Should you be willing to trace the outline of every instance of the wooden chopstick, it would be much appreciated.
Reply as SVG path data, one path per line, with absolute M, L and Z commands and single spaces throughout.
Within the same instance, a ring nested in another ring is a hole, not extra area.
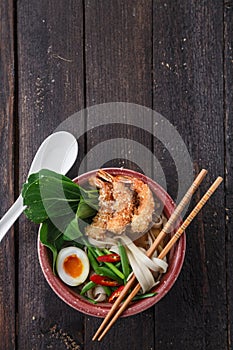
M 159 255 L 158 258 L 163 259 L 167 254 L 186 229 L 202 208 L 224 179 L 222 177 L 218 177 L 194 208 L 180 227 L 177 231 L 172 237 L 168 243 Z M 109 330 L 126 308 L 131 301 L 133 297 L 137 294 L 140 289 L 140 284 L 138 283 L 134 289 L 130 294 L 117 312 L 112 319 L 100 336 L 99 335 L 98 341 L 100 341 Z
M 192 196 L 199 186 L 203 180 L 207 173 L 208 170 L 202 169 L 184 196 L 181 201 L 172 214 L 162 230 L 151 246 L 147 252 L 148 257 L 151 257 L 163 238 L 171 231 L 175 223 L 190 200 Z M 107 324 L 112 317 L 127 294 L 134 284 L 136 280 L 134 273 L 131 278 L 127 283 L 119 296 L 97 331 L 91 340 L 96 340 L 98 336 Z

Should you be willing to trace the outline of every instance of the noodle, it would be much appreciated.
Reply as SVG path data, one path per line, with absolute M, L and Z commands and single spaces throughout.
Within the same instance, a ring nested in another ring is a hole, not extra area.
M 154 223 L 150 229 L 142 236 L 138 239 L 134 241 L 129 237 L 125 235 L 110 237 L 105 237 L 104 241 L 101 241 L 88 237 L 89 242 L 93 245 L 100 248 L 106 248 L 115 253 L 119 253 L 118 246 L 118 242 L 121 241 L 125 246 L 126 251 L 132 270 L 141 286 L 142 292 L 144 293 L 150 290 L 155 284 L 159 283 L 159 280 L 166 271 L 168 266 L 166 257 L 162 260 L 157 258 L 158 254 L 164 247 L 164 242 L 161 242 L 158 248 L 154 253 L 151 259 L 146 256 L 145 246 L 147 246 L 147 250 L 151 246 L 161 230 L 167 218 L 162 214 L 159 218 L 158 222 Z M 144 247 L 140 243 L 140 239 L 143 239 L 144 243 Z

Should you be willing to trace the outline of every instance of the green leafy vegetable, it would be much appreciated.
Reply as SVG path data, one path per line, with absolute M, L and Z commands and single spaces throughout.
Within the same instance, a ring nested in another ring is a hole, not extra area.
M 94 208 L 89 205 L 88 202 L 90 203 L 89 197 L 88 199 L 81 198 L 79 203 L 78 208 L 76 213 L 77 217 L 83 220 L 89 218 L 89 217 L 93 217 L 93 215 L 95 215 L 97 208 Z M 95 203 L 92 203 L 92 205 L 95 205 Z
M 82 197 L 79 202 L 79 203 L 75 217 L 70 221 L 65 230 L 64 235 L 64 239 L 67 240 L 76 240 L 82 236 L 82 232 L 84 231 L 85 221 L 83 221 L 87 219 L 94 216 L 96 212 L 96 210 L 88 205 Z
M 59 231 L 56 226 L 54 226 L 52 222 L 48 219 L 41 225 L 40 234 L 40 241 L 52 251 L 53 257 L 53 271 L 55 274 L 55 264 L 58 252 L 62 247 L 63 243 L 63 236 L 62 232 Z
M 30 175 L 26 184 L 24 184 L 22 192 L 24 203 L 27 207 L 25 211 L 26 216 L 32 221 L 39 224 L 49 218 L 53 218 L 68 215 L 77 210 L 81 195 L 80 187 L 68 178 L 49 170 L 44 169 L 37 173 Z
M 89 190 L 82 188 L 67 177 L 46 169 L 43 169 L 37 173 L 30 175 L 27 182 L 23 186 L 22 192 L 23 202 L 27 207 L 25 210 L 26 217 L 37 224 L 41 223 L 40 238 L 41 242 L 51 250 L 53 255 L 53 269 L 55 272 L 55 264 L 58 252 L 67 241 L 75 241 L 82 237 L 84 231 L 84 227 L 95 214 L 98 207 L 98 191 L 93 189 Z
M 67 226 L 64 232 L 64 240 L 69 241 L 77 239 L 82 236 L 82 233 L 79 228 L 78 223 L 77 217 L 75 216 L 70 222 Z

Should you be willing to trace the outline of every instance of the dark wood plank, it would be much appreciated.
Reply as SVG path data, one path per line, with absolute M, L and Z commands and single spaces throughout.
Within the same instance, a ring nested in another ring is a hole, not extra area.
M 24 181 L 32 159 L 41 142 L 69 116 L 82 108 L 84 99 L 83 90 L 83 18 L 82 1 L 39 1 L 18 1 L 18 47 L 19 69 L 19 87 L 20 167 L 19 185 L 21 186 Z M 30 223 L 23 216 L 20 221 L 19 262 L 19 326 L 18 343 L 19 349 L 82 349 L 83 337 L 83 315 L 68 306 L 55 295 L 45 281 L 38 263 L 37 250 L 37 235 L 38 227 Z
M 196 201 L 215 177 L 224 174 L 224 141 L 223 118 L 223 61 L 222 57 L 223 43 L 222 30 L 223 6 L 222 1 L 213 2 L 193 1 L 184 2 L 162 1 L 155 1 L 153 12 L 153 52 L 154 108 L 174 124 L 187 146 L 193 160 L 195 170 L 199 171 L 203 166 L 209 170 L 209 174 L 196 197 Z M 198 218 L 187 231 L 187 252 L 182 272 L 172 291 L 157 305 L 155 318 L 157 322 L 156 333 L 156 349 L 227 349 L 226 271 L 225 262 L 224 185 L 220 187 L 216 194 L 207 205 Z M 177 193 L 175 188 L 171 188 L 172 194 Z
M 152 94 L 151 67 L 152 5 L 151 1 L 101 1 L 85 1 L 86 80 L 86 96 L 87 106 L 109 102 L 116 102 L 120 101 L 133 103 L 151 107 Z M 94 107 L 91 107 L 87 114 L 87 127 L 92 128 L 104 122 L 104 115 L 108 117 L 105 126 L 97 127 L 90 132 L 87 139 L 87 152 L 90 152 L 90 156 L 87 160 L 87 168 L 97 168 L 101 166 L 122 166 L 140 170 L 151 176 L 151 159 L 144 159 L 140 167 L 138 155 L 132 145 L 131 140 L 137 141 L 151 150 L 152 140 L 151 135 L 147 135 L 144 130 L 145 123 L 151 123 L 151 115 L 144 111 L 139 115 L 135 114 L 133 119 L 131 113 L 134 107 L 125 105 L 122 110 L 104 106 L 95 109 L 103 112 L 96 113 Z M 154 349 L 154 338 L 153 329 L 154 325 L 153 308 L 136 316 L 120 319 L 101 343 L 101 349 L 129 349 Z M 98 349 L 100 344 L 91 342 L 92 336 L 100 324 L 100 320 L 88 317 L 85 324 L 86 336 L 86 344 L 88 349 Z M 101 151 L 95 155 L 90 151 L 101 144 Z M 140 129 L 135 126 L 138 118 L 143 127 Z M 122 138 L 121 144 L 116 142 L 115 138 Z M 109 157 L 108 161 L 103 160 L 106 153 Z M 116 125 L 112 122 L 121 121 L 121 125 Z M 115 118 L 113 116 L 117 109 L 118 113 Z M 133 127 L 126 125 L 130 121 Z M 125 120 L 121 117 L 124 113 Z M 126 159 L 131 156 L 131 161 Z
M 152 29 L 152 1 L 85 1 L 85 26 L 86 60 L 83 64 L 83 33 L 82 1 L 69 1 L 64 8 L 64 1 L 35 2 L 23 0 L 18 3 L 19 108 L 20 128 L 20 168 L 19 187 L 24 180 L 32 158 L 42 140 L 50 133 L 68 116 L 83 107 L 85 101 L 88 106 L 99 103 L 114 101 L 126 101 L 152 107 L 151 45 Z M 210 175 L 197 198 L 216 176 L 224 173 L 223 103 L 222 56 L 223 43 L 222 38 L 222 2 L 206 3 L 195 1 L 176 4 L 172 1 L 158 1 L 154 3 L 153 30 L 153 69 L 154 92 L 153 106 L 174 124 L 187 144 L 196 170 L 203 166 L 208 167 Z M 208 205 L 203 213 L 188 232 L 188 243 L 186 259 L 182 273 L 174 288 L 155 308 L 133 317 L 119 320 L 101 345 L 101 349 L 135 348 L 152 349 L 230 349 L 230 332 L 227 340 L 226 276 L 225 269 L 224 203 L 222 187 Z M 91 344 L 91 336 L 101 322 L 97 319 L 83 316 L 70 308 L 57 298 L 46 284 L 37 261 L 36 246 L 37 227 L 21 218 L 19 228 L 19 349 L 64 349 L 99 348 L 99 343 Z M 151 150 L 152 137 L 134 127 L 114 126 L 91 130 L 87 136 L 87 152 L 102 141 L 118 137 L 136 139 Z M 14 321 L 8 325 L 5 320 L 14 317 L 14 277 L 0 294 L 13 308 L 0 308 L 0 327 L 4 335 L 4 348 L 14 348 Z M 228 109 L 231 104 L 232 65 L 230 44 L 225 50 L 226 64 L 226 136 L 231 136 L 232 123 Z M 232 327 L 232 291 L 231 224 L 229 220 L 227 245 L 228 267 L 228 317 Z M 5 127 L 1 129 L 1 153 L 5 156 L 7 148 L 11 148 L 12 132 L 12 111 Z M 7 200 L 3 213 L 13 200 L 5 186 L 9 181 L 9 173 L 13 183 L 13 174 L 11 157 L 6 165 L 1 163 L 5 175 L 4 185 L 1 191 Z M 230 41 L 232 31 L 231 22 L 232 8 L 228 3 L 225 14 L 226 21 L 225 36 Z M 171 192 L 175 196 L 177 188 L 173 184 L 169 162 L 162 161 Z M 106 164 L 137 168 L 137 164 L 121 159 L 112 159 Z M 226 186 L 229 192 L 226 202 L 230 215 L 232 202 L 231 174 L 227 176 Z M 226 148 L 228 175 L 231 170 L 231 143 L 227 141 Z M 133 160 L 137 156 L 131 146 L 122 145 L 122 158 L 133 153 Z M 12 76 L 4 81 L 5 90 L 12 98 Z M 14 248 L 6 238 L 4 242 L 12 262 L 14 255 Z M 87 113 L 87 130 L 94 125 L 91 113 Z M 7 276 L 0 277 L 3 281 L 15 272 L 9 261 Z M 86 102 L 83 82 L 86 69 Z M 141 170 L 150 171 L 145 160 Z M 81 146 L 81 159 L 84 154 L 84 137 Z M 3 51 L 5 56 L 9 59 L 8 51 Z M 13 335 L 11 342 L 9 326 Z M 157 151 L 157 142 L 153 146 Z M 76 175 L 74 169 L 70 174 Z
M 0 16 L 1 20 L 0 43 L 1 50 L 0 65 L 1 86 L 0 101 L 0 156 L 1 160 L 0 165 L 1 180 L 0 195 L 1 200 L 0 217 L 4 216 L 3 215 L 14 202 L 14 168 L 13 164 L 14 158 L 14 142 L 13 138 L 14 132 L 14 114 L 15 110 L 14 105 L 15 81 L 14 72 L 15 74 L 14 49 L 14 29 L 13 6 L 13 1 L 9 0 L 3 0 L 0 4 Z M 15 349 L 15 326 L 15 260 L 14 229 L 12 228 L 7 234 L 1 243 L 0 248 L 0 349 L 12 350 Z
M 227 265 L 226 263 L 227 271 L 228 313 L 229 322 L 228 327 L 228 348 L 231 349 L 233 342 L 233 270 L 232 246 L 233 232 L 233 225 L 232 221 L 233 207 L 233 178 L 232 174 L 233 167 L 232 163 L 233 151 L 233 125 L 232 112 L 233 98 L 232 94 L 233 84 L 233 44 L 233 3 L 230 1 L 226 1 L 224 8 L 224 42 L 225 46 L 224 55 L 224 64 L 225 72 L 224 70 L 225 92 L 225 136 L 226 166 L 225 170 L 226 184 L 225 191 L 226 189 L 226 201 L 225 205 L 226 215 L 227 242 L 226 240 L 227 256 Z

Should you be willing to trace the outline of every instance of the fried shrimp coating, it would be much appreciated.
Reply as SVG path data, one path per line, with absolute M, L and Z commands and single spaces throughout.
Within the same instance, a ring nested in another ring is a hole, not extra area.
M 101 181 L 96 177 L 97 178 L 92 178 L 90 181 L 91 184 L 96 186 L 99 190 L 99 208 L 98 212 L 90 225 L 86 227 L 86 235 L 96 239 L 100 240 L 104 239 L 106 230 L 107 230 L 107 224 L 112 216 L 113 214 L 113 204 L 114 202 L 112 196 L 112 184 L 110 183 L 105 182 Z
M 152 193 L 148 185 L 143 182 L 140 180 L 134 178 L 132 185 L 133 190 L 137 193 L 138 201 L 139 204 L 137 208 L 135 208 L 134 214 L 132 218 L 131 227 L 132 232 L 142 232 L 146 231 L 148 227 L 152 220 L 152 216 L 154 209 L 154 202 Z
M 147 230 L 152 220 L 152 216 L 154 209 L 154 200 L 149 186 L 139 179 L 131 176 L 123 176 L 119 175 L 115 176 L 111 175 L 105 171 L 99 170 L 95 178 L 91 180 L 99 189 L 99 210 L 92 223 L 86 229 L 86 234 L 95 239 L 104 239 L 106 232 L 110 233 L 114 235 L 120 235 L 128 229 L 133 233 L 139 233 Z

